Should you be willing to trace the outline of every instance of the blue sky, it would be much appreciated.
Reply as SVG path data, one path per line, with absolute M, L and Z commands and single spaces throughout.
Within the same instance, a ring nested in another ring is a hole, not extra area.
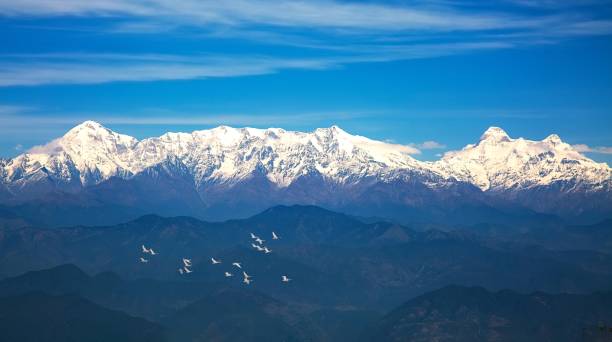
M 70 127 L 91 118 L 115 130 L 141 138 L 171 131 L 188 131 L 220 125 L 266 127 L 306 130 L 337 124 L 349 132 L 419 147 L 418 159 L 435 159 L 437 154 L 475 142 L 488 126 L 502 126 L 511 136 L 541 139 L 554 132 L 598 161 L 612 163 L 612 1 L 595 0 L 506 0 L 483 2 L 452 0 L 416 1 L 294 1 L 236 0 L 218 1 L 196 0 L 61 0 L 53 1 L 29 0 L 0 2 L 0 156 L 10 157 L 63 134 Z

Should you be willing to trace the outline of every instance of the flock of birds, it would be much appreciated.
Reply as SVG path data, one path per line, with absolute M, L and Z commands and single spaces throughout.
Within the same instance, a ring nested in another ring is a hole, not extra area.
M 254 249 L 265 254 L 268 254 L 272 252 L 268 247 L 264 245 L 265 240 L 250 232 L 250 236 L 253 241 L 251 245 Z M 191 259 L 186 258 L 182 258 L 182 264 L 180 268 L 178 268 L 178 274 L 183 275 L 188 274 L 193 272 Z M 251 276 L 244 271 L 240 262 L 232 262 L 231 265 L 242 271 L 243 279 L 244 284 L 248 285 L 253 281 Z M 141 247 L 143 254 L 154 256 L 158 254 L 151 248 L 147 248 L 144 244 Z M 290 282 L 292 280 L 286 275 L 281 275 L 281 282 L 286 283 Z M 215 265 L 222 264 L 222 261 L 211 257 L 210 259 L 212 264 Z M 233 277 L 234 274 L 225 270 L 224 275 L 226 278 Z M 140 262 L 143 263 L 148 263 L 150 260 L 141 255 Z M 279 236 L 274 232 L 272 232 L 272 240 L 280 240 Z

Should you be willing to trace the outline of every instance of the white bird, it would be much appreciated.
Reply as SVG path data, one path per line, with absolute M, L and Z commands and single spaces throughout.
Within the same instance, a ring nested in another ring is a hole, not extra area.
M 252 233 L 250 233 L 251 238 L 253 239 L 257 239 L 258 237 Z
M 187 267 L 191 267 L 192 266 L 191 259 L 189 259 L 183 258 L 182 260 L 184 265 Z
M 244 272 L 242 272 L 245 279 L 251 278 L 251 276 L 247 274 L 247 273 L 243 271 Z
M 262 239 L 258 237 L 254 240 L 259 244 L 262 245 L 265 241 L 266 240 L 262 240 Z
M 212 264 L 219 264 L 221 263 L 220 259 L 219 261 L 211 257 L 211 260 Z
M 232 265 L 237 267 L 241 269 L 242 268 L 240 263 L 236 262 L 232 263 Z
M 275 233 L 273 230 L 272 235 L 272 239 L 274 240 L 278 240 L 279 238 Z
M 179 268 L 178 271 L 181 275 L 184 273 L 183 268 Z
M 263 251 L 263 248 L 261 246 L 254 244 L 252 244 L 253 247 L 259 251 Z
M 252 280 L 248 278 L 244 278 L 243 281 L 243 283 L 247 284 L 247 285 L 251 283 Z
M 266 247 L 264 249 L 265 254 L 271 253 L 271 250 Z
M 150 247 L 149 252 L 151 255 L 156 255 L 157 253 L 151 248 Z
M 194 272 L 187 267 L 182 268 L 184 269 L 184 272 L 188 274 L 189 273 L 190 273 Z
M 281 275 L 283 276 L 281 278 L 282 282 L 288 282 L 292 280 L 285 275 Z
M 140 247 L 142 248 L 142 252 L 145 253 L 149 253 L 149 249 L 148 249 L 143 245 Z
M 233 274 L 229 272 L 225 272 L 225 277 L 232 277 L 233 275 Z
M 142 263 L 147 263 L 148 261 L 148 260 L 142 257 L 140 257 L 141 264 Z

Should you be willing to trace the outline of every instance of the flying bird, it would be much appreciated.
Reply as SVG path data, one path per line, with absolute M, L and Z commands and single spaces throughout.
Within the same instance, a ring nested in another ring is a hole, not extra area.
M 272 235 L 272 239 L 274 240 L 278 240 L 279 238 L 275 233 L 273 230 Z
M 211 260 L 212 264 L 219 264 L 221 263 L 220 259 L 219 261 L 211 257 Z
M 182 260 L 184 265 L 187 267 L 191 267 L 192 266 L 191 259 L 189 259 L 183 258 Z
M 148 260 L 142 257 L 140 257 L 140 262 L 143 263 L 147 263 L 148 261 Z
M 144 253 L 148 253 L 151 251 L 144 246 L 146 245 L 142 245 L 141 248 L 142 248 L 142 252 Z
M 266 247 L 264 249 L 265 254 L 271 253 L 271 250 Z
M 283 276 L 281 278 L 282 282 L 288 282 L 292 280 L 285 275 L 281 275 Z
M 244 283 L 248 285 L 250 284 L 252 280 L 248 278 L 244 278 L 243 280 L 243 284 Z
M 257 237 L 255 240 L 258 244 L 263 245 L 263 243 L 266 241 L 261 239 L 262 238 Z
M 251 278 L 251 276 L 249 275 L 244 271 L 242 272 L 245 279 Z
M 194 272 L 187 267 L 182 268 L 184 269 L 184 272 L 188 274 L 189 273 L 190 273 Z
M 258 237 L 252 233 L 250 233 L 251 238 L 253 239 L 257 239 Z
M 237 266 L 236 267 L 241 269 L 242 268 L 240 263 L 236 262 L 232 263 L 233 266 Z
M 225 277 L 232 277 L 233 275 L 233 274 L 229 272 L 225 272 Z
M 149 252 L 151 255 L 156 255 L 157 253 L 151 248 L 150 247 Z

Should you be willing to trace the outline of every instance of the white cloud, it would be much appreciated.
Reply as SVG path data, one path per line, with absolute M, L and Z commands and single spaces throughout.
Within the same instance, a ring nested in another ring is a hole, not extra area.
M 228 29 L 248 35 L 255 28 L 276 30 L 281 29 L 324 32 L 331 35 L 345 35 L 365 34 L 377 37 L 391 33 L 410 33 L 422 37 L 432 33 L 474 32 L 508 30 L 513 31 L 564 30 L 570 27 L 578 27 L 581 35 L 584 30 L 602 30 L 601 24 L 592 25 L 594 18 L 574 9 L 580 8 L 584 1 L 571 1 L 562 6 L 549 6 L 557 1 L 509 1 L 519 6 L 542 5 L 555 9 L 554 11 L 526 13 L 502 6 L 495 11 L 479 8 L 477 2 L 467 5 L 459 1 L 422 1 L 385 3 L 381 2 L 354 2 L 327 0 L 222 0 L 184 0 L 180 1 L 164 0 L 58 0 L 54 1 L 34 0 L 22 0 L 18 1 L 0 0 L 0 16 L 13 17 L 58 17 L 63 16 L 96 17 L 120 19 L 110 31 L 131 33 L 158 32 L 180 27 L 193 27 L 201 30 L 224 31 Z M 604 29 L 610 33 L 609 26 Z
M 612 154 L 612 147 L 599 146 L 595 147 L 591 147 L 585 144 L 576 144 L 571 146 L 577 151 L 583 153 L 588 153 L 607 154 Z
M 440 143 L 432 140 L 428 140 L 421 143 L 411 143 L 408 145 L 416 149 L 420 152 L 420 150 L 425 150 L 442 149 L 446 148 L 446 145 Z
M 0 105 L 0 115 L 13 115 L 28 112 L 33 110 L 36 108 L 26 106 L 16 105 Z
M 28 86 L 46 84 L 89 84 L 122 81 L 140 81 L 179 80 L 203 78 L 248 76 L 274 73 L 283 69 L 324 69 L 329 68 L 337 64 L 333 60 L 317 59 L 277 59 L 258 56 L 249 57 L 229 57 L 225 56 L 211 57 L 191 57 L 164 55 L 92 55 L 76 54 L 64 59 L 43 55 L 20 60 L 11 56 L 9 62 L 0 63 L 0 86 Z
M 302 58 L 279 57 L 258 55 L 246 56 L 224 55 L 201 55 L 191 56 L 152 54 L 97 54 L 75 53 L 29 55 L 25 54 L 10 54 L 0 55 L 0 86 L 33 86 L 47 84 L 92 84 L 125 81 L 144 81 L 177 80 L 226 77 L 251 76 L 275 73 L 282 70 L 295 69 L 322 70 L 339 67 L 346 64 L 427 58 L 465 53 L 477 50 L 487 50 L 507 48 L 508 44 L 492 42 L 476 43 L 430 44 L 373 48 L 347 56 L 337 56 Z
M 26 132 L 30 133 L 34 127 L 48 127 L 49 131 L 56 132 L 60 129 L 73 126 L 87 120 L 93 120 L 105 125 L 127 125 L 170 126 L 174 125 L 207 127 L 220 125 L 239 126 L 271 127 L 282 126 L 308 126 L 319 125 L 326 122 L 331 118 L 342 121 L 358 118 L 367 118 L 375 114 L 363 111 L 352 110 L 333 112 L 328 111 L 316 112 L 293 112 L 256 115 L 241 113 L 210 113 L 195 110 L 190 112 L 151 108 L 129 114 L 114 113 L 110 115 L 106 113 L 81 113 L 77 115 L 66 115 L 47 111 L 25 116 L 18 116 L 14 115 L 0 116 L 0 127 L 19 134 Z
M 57 138 L 43 145 L 38 145 L 31 148 L 27 151 L 27 153 L 34 154 L 48 154 L 53 155 L 57 153 L 61 152 L 62 148 L 59 142 L 60 142 L 60 138 Z
M 446 148 L 446 145 L 440 143 L 435 141 L 433 141 L 429 140 L 431 141 L 426 141 L 422 143 L 417 145 L 420 149 L 442 149 Z
M 184 0 L 180 1 L 162 0 L 90 0 L 86 1 L 76 0 L 45 1 L 41 0 L 24 0 L 16 1 L 0 0 L 0 14 L 7 16 L 126 16 L 195 25 L 208 27 L 212 25 L 230 26 L 259 25 L 285 27 L 361 30 L 431 30 L 444 31 L 513 28 L 523 28 L 542 25 L 542 19 L 536 20 L 503 13 L 486 13 L 482 11 L 466 12 L 450 6 L 401 5 L 395 4 L 344 2 L 328 0 L 291 1 L 287 0 L 268 1 L 264 0 Z
M 107 21 L 101 20 L 86 28 L 113 34 L 164 33 L 175 30 L 182 36 L 221 39 L 240 39 L 317 51 L 325 54 L 290 54 L 309 57 L 288 57 L 275 50 L 266 56 L 207 55 L 105 54 L 78 53 L 27 55 L 0 55 L 0 86 L 31 86 L 47 84 L 90 84 L 123 81 L 150 81 L 262 75 L 289 69 L 328 69 L 352 63 L 383 62 L 435 57 L 558 42 L 565 37 L 612 34 L 612 21 L 594 18 L 590 13 L 572 11 L 573 6 L 580 7 L 578 0 L 550 11 L 515 11 L 502 6 L 494 12 L 470 2 L 468 7 L 463 1 L 365 2 L 354 2 L 327 0 L 222 0 L 87 0 L 22 0 L 16 1 L 0 0 L 0 17 L 20 18 L 73 16 L 80 17 L 111 18 Z M 549 5 L 555 1 L 521 0 L 508 0 L 510 7 L 517 6 Z

